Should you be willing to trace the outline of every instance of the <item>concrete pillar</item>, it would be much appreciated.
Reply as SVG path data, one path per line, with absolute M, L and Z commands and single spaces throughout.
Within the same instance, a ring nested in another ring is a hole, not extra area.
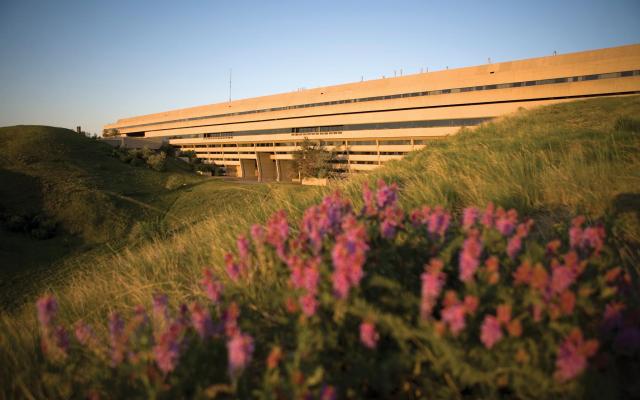
M 273 181 L 277 179 L 276 164 L 271 158 L 271 153 L 268 153 L 257 153 L 257 159 L 259 179 L 261 181 Z

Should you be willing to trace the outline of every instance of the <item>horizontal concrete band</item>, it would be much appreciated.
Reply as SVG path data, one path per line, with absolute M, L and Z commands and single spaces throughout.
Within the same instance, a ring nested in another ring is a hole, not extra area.
M 171 120 L 142 124 L 123 126 L 119 128 L 124 129 L 152 126 L 162 124 L 194 121 L 215 118 L 221 118 L 233 116 L 288 110 L 303 108 L 318 107 L 359 102 L 378 101 L 409 97 L 418 97 L 440 95 L 454 93 L 477 91 L 492 90 L 521 87 L 545 85 L 616 78 L 635 76 L 640 76 L 640 70 L 630 70 L 569 77 L 564 77 L 536 80 L 516 82 L 498 83 L 487 85 L 462 87 L 396 94 L 390 95 L 339 100 L 307 104 L 303 104 L 237 112 Z

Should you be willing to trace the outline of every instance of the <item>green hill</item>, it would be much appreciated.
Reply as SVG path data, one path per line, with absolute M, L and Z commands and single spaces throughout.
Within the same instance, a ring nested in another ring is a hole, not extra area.
M 107 144 L 88 138 L 66 129 L 41 126 L 15 126 L 0 128 L 0 213 L 3 219 L 0 229 L 0 257 L 3 261 L 0 269 L 1 287 L 10 286 L 15 276 L 45 267 L 70 255 L 93 248 L 98 244 L 108 244 L 115 247 L 131 238 L 132 229 L 138 232 L 140 223 L 163 216 L 167 206 L 176 196 L 165 187 L 171 182 L 195 183 L 197 177 L 184 173 L 189 169 L 178 161 L 170 159 L 167 173 L 160 173 L 145 167 L 134 167 L 113 156 L 113 149 Z

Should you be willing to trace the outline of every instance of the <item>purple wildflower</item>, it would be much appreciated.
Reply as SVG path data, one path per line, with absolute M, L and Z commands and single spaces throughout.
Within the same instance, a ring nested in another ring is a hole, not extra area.
M 335 400 L 337 397 L 336 391 L 334 387 L 329 385 L 325 385 L 321 390 L 320 396 L 320 400 Z
M 191 323 L 194 328 L 199 336 L 204 339 L 212 335 L 213 331 L 213 324 L 210 313 L 206 307 L 204 307 L 198 303 L 195 302 L 190 305 L 191 319 Z
M 391 185 L 387 185 L 381 178 L 378 182 L 378 187 L 376 195 L 377 205 L 380 210 L 388 207 L 393 206 L 397 203 L 397 186 L 395 183 Z
M 613 302 L 606 305 L 605 310 L 603 316 L 602 327 L 607 333 L 623 326 L 623 317 L 622 312 L 625 307 L 624 303 L 618 302 Z
M 55 327 L 52 337 L 53 341 L 57 354 L 63 357 L 66 356 L 69 349 L 69 336 L 66 330 L 61 324 Z
M 379 335 L 377 332 L 374 324 L 370 322 L 362 322 L 360 325 L 360 339 L 363 344 L 370 349 L 374 349 L 377 345 L 379 339 Z
M 501 330 L 500 323 L 497 318 L 491 315 L 486 315 L 481 327 L 481 334 L 480 339 L 487 349 L 491 349 L 495 344 L 502 339 L 503 335 Z
M 53 295 L 45 295 L 37 300 L 36 305 L 37 306 L 38 318 L 40 324 L 43 329 L 49 329 L 53 323 L 57 314 L 58 309 L 58 305 L 56 300 Z
M 428 232 L 433 235 L 443 237 L 449 225 L 451 219 L 451 215 L 447 212 L 440 206 L 437 206 L 431 213 L 428 220 Z
M 466 326 L 465 315 L 466 308 L 463 303 L 458 303 L 449 305 L 442 309 L 441 314 L 442 320 L 449 328 L 449 329 L 454 336 L 458 335 Z
M 459 279 L 463 282 L 467 282 L 473 279 L 474 274 L 479 265 L 480 261 L 479 259 L 482 253 L 483 247 L 482 243 L 478 237 L 478 230 L 470 230 L 467 239 L 464 241 L 462 249 L 459 256 Z
M 183 325 L 179 322 L 175 320 L 160 337 L 157 343 L 153 348 L 155 360 L 158 366 L 165 374 L 173 371 L 176 367 L 180 356 L 181 338 L 183 330 Z
M 153 295 L 152 308 L 152 312 L 155 324 L 166 324 L 169 317 L 168 312 L 168 295 L 164 294 L 157 293 Z
M 381 218 L 380 232 L 383 237 L 387 239 L 391 239 L 395 236 L 397 229 L 401 226 L 404 215 L 403 211 L 398 207 L 386 207 L 380 214 Z
M 126 346 L 128 338 L 124 335 L 124 322 L 117 312 L 112 312 L 109 316 L 108 326 L 109 330 L 109 336 L 111 352 L 111 362 L 114 367 L 118 365 L 123 361 L 126 350 Z
M 498 231 L 504 236 L 508 236 L 512 234 L 516 226 L 518 218 L 516 210 L 512 209 L 506 212 L 501 208 L 499 208 L 497 214 L 497 218 L 495 222 L 495 226 Z
M 640 348 L 640 329 L 635 326 L 627 326 L 620 331 L 616 336 L 613 344 L 614 348 L 617 352 L 625 355 L 630 356 L 634 355 Z
M 253 339 L 250 335 L 237 332 L 227 341 L 228 358 L 230 374 L 234 376 L 248 365 L 251 360 L 254 349 L 254 344 Z
M 220 300 L 222 292 L 222 284 L 214 279 L 212 272 L 208 269 L 203 270 L 203 278 L 200 283 L 205 292 L 208 299 L 216 305 Z
M 478 217 L 478 212 L 477 208 L 473 207 L 468 207 L 463 210 L 462 227 L 466 230 L 472 227 L 475 223 Z

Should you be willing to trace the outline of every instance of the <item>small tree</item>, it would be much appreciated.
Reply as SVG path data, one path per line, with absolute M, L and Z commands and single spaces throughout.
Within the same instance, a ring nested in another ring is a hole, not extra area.
M 111 129 L 104 129 L 103 132 L 102 136 L 104 137 L 108 137 L 117 136 L 120 134 L 118 130 L 114 128 L 109 128 Z
M 326 150 L 325 147 L 318 142 L 305 138 L 300 145 L 300 149 L 294 152 L 294 158 L 298 172 L 300 173 L 301 177 L 311 177 L 322 178 L 328 176 L 332 166 L 330 164 L 334 157 L 332 152 Z

